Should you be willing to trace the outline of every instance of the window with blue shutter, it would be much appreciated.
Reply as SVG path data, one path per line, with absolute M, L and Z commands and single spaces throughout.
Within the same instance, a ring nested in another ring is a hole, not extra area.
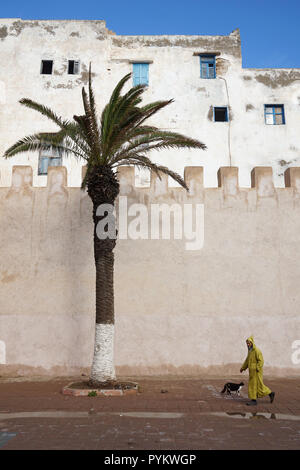
M 265 123 L 269 125 L 276 125 L 285 124 L 284 107 L 283 105 L 265 105 Z
M 133 86 L 140 85 L 140 84 L 149 85 L 149 63 L 134 63 L 133 66 Z
M 61 166 L 62 164 L 62 157 L 57 150 L 51 149 L 53 150 L 44 150 L 40 152 L 39 159 L 38 174 L 41 175 L 47 175 L 48 173 L 48 166 Z
M 200 55 L 200 74 L 201 78 L 208 79 L 215 79 L 216 77 L 215 56 Z

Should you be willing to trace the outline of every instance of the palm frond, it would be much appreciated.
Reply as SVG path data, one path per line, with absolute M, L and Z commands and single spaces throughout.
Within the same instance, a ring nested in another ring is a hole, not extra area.
M 96 126 L 99 132 L 98 126 L 98 122 L 97 111 L 95 101 L 94 94 L 92 86 L 92 79 L 91 62 L 89 65 L 89 101 L 91 112 L 95 125 Z
M 44 105 L 38 103 L 32 100 L 26 98 L 22 98 L 19 102 L 23 105 L 38 112 L 54 122 L 55 123 L 60 127 L 63 128 L 68 124 L 68 121 L 62 119 L 61 117 L 57 116 L 55 112 L 48 107 Z
M 204 150 L 206 149 L 206 145 L 199 141 L 177 133 L 154 130 L 154 131 L 135 139 L 115 154 L 111 161 L 111 165 L 125 158 L 131 158 L 131 154 L 141 153 L 147 153 L 154 149 L 158 150 L 184 148 L 198 148 Z
M 100 145 L 99 147 L 100 142 L 99 131 L 97 123 L 94 115 L 86 92 L 85 91 L 84 86 L 82 89 L 82 96 L 85 112 L 85 128 L 88 134 L 90 142 L 92 146 L 96 152 L 100 152 Z
M 92 84 L 92 72 L 90 63 L 89 72 L 88 93 L 83 86 L 82 93 L 84 115 L 74 115 L 72 121 L 63 119 L 48 107 L 27 98 L 20 99 L 20 103 L 29 109 L 33 109 L 49 119 L 58 126 L 59 130 L 55 132 L 43 132 L 31 135 L 19 140 L 7 150 L 4 155 L 7 158 L 22 152 L 41 150 L 55 149 L 67 155 L 72 154 L 77 158 L 86 160 L 87 164 L 86 176 L 82 183 L 82 187 L 86 186 L 90 174 L 94 168 L 100 165 L 105 165 L 115 168 L 127 164 L 148 168 L 153 171 L 159 176 L 163 173 L 167 174 L 187 189 L 186 185 L 182 177 L 165 166 L 156 164 L 146 155 L 153 150 L 178 149 L 182 148 L 206 150 L 206 145 L 199 141 L 181 134 L 165 130 L 161 130 L 155 126 L 145 124 L 145 121 L 173 102 L 173 100 L 156 101 L 142 106 L 142 95 L 146 88 L 145 84 L 132 87 L 127 91 L 122 93 L 123 88 L 130 78 L 131 73 L 124 76 L 115 87 L 107 104 L 102 111 L 100 121 L 98 121 L 95 99 Z
M 55 134 L 47 133 L 41 133 L 27 136 L 19 140 L 13 145 L 5 151 L 4 156 L 5 158 L 9 158 L 20 153 L 31 151 L 52 150 L 57 150 L 59 153 L 67 155 L 71 153 L 78 158 L 86 158 L 85 154 L 78 149 L 73 142 L 67 139 L 67 140 L 62 141 L 60 136 L 58 136 L 59 133 Z

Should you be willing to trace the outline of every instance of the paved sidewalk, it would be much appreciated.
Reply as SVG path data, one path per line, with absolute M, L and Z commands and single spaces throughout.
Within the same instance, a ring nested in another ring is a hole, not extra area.
M 205 377 L 139 377 L 121 378 L 139 382 L 140 392 L 137 396 L 109 397 L 74 397 L 62 395 L 61 389 L 70 382 L 84 379 L 79 377 L 54 378 L 8 379 L 0 378 L 0 450 L 27 449 L 82 449 L 125 450 L 129 452 L 135 450 L 171 450 L 232 449 L 300 449 L 300 378 L 282 379 L 264 376 L 264 381 L 276 394 L 274 403 L 271 405 L 268 397 L 259 400 L 257 407 L 247 407 L 247 382 L 243 374 L 245 385 L 240 397 L 225 396 L 220 394 L 224 384 L 223 378 Z M 225 379 L 240 383 L 241 375 Z

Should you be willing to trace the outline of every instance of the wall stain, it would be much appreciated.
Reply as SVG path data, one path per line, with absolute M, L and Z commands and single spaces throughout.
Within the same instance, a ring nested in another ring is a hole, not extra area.
M 72 37 L 80 37 L 80 33 L 78 32 L 73 32 L 69 35 Z
M 5 271 L 3 272 L 2 273 L 2 277 L 1 282 L 4 283 L 11 283 L 15 281 L 18 277 L 21 277 L 17 274 L 9 274 L 7 273 L 9 272 Z
M 54 28 L 53 26 L 50 26 L 46 25 L 48 26 L 43 26 L 44 30 L 45 30 L 50 33 L 50 34 L 55 35 Z
M 71 82 L 67 82 L 69 83 L 63 84 L 52 85 L 52 88 L 57 89 L 73 89 L 74 87 L 73 83 Z
M 79 85 L 83 84 L 87 84 L 89 79 L 89 72 L 87 67 L 83 62 L 81 65 L 81 73 L 79 77 L 78 78 L 75 83 Z M 92 78 L 95 77 L 95 73 L 92 72 L 91 74 Z
M 207 118 L 209 121 L 213 121 L 213 106 L 210 106 L 208 113 Z
M 67 83 L 63 83 L 53 84 L 52 82 L 48 81 L 44 84 L 44 88 L 47 89 L 51 88 L 54 89 L 72 89 L 78 86 L 84 84 L 85 86 L 88 82 L 89 78 L 89 72 L 87 66 L 83 63 L 81 63 L 81 73 L 76 77 L 79 77 L 75 80 L 70 80 L 69 79 Z M 57 71 L 53 73 L 57 76 L 60 76 L 64 74 L 66 70 L 66 65 L 64 65 L 62 72 Z M 92 78 L 96 76 L 96 74 L 92 72 Z
M 255 109 L 253 105 L 251 104 L 247 104 L 246 107 L 246 111 L 249 111 Z
M 8 33 L 7 26 L 4 26 L 0 28 L 0 39 L 3 40 L 8 36 Z
M 226 36 L 221 36 L 215 37 L 211 36 L 207 37 L 200 37 L 192 36 L 188 37 L 184 36 L 170 36 L 172 37 L 164 36 L 126 36 L 122 37 L 113 37 L 112 40 L 113 45 L 117 47 L 130 47 L 134 48 L 143 47 L 186 47 L 190 48 L 203 49 L 203 51 L 207 51 L 207 49 L 221 51 L 236 57 L 241 58 L 240 39 L 235 36 L 230 37 Z
M 277 71 L 273 74 L 269 73 L 261 74 L 255 76 L 256 81 L 268 87 L 275 89 L 275 88 L 288 86 L 297 80 L 300 80 L 300 73 L 295 71 Z
M 292 163 L 292 161 L 288 161 L 288 162 L 283 159 L 279 161 L 279 165 L 282 167 L 286 166 Z
M 57 26 L 44 24 L 40 24 L 40 22 L 38 21 L 23 21 L 19 20 L 14 22 L 13 22 L 11 27 L 10 28 L 10 34 L 14 36 L 19 36 L 22 31 L 26 28 L 40 27 L 45 31 L 51 34 L 51 35 L 55 35 L 55 31 L 53 31 L 59 27 Z
M 12 34 L 15 36 L 19 36 L 23 29 L 27 27 L 39 27 L 40 25 L 38 21 L 28 22 L 25 23 L 25 22 L 19 20 L 14 22 L 13 23 L 10 29 L 10 30 L 15 32 L 17 34 Z
M 216 74 L 219 75 L 223 75 L 227 73 L 230 65 L 230 61 L 227 60 L 222 58 L 216 58 Z
M 67 69 L 67 65 L 65 64 L 63 64 L 60 70 L 55 69 L 53 73 L 53 75 L 60 76 L 66 73 Z

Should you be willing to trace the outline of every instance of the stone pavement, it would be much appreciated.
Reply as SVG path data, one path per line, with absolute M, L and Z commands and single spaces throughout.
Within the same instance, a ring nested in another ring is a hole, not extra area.
M 246 406 L 247 398 L 247 381 L 244 374 L 234 377 L 227 378 L 226 381 L 241 382 L 241 376 L 246 384 L 239 398 L 219 394 L 225 382 L 221 377 L 129 377 L 121 379 L 136 381 L 140 386 L 140 392 L 137 396 L 109 397 L 74 397 L 62 395 L 61 389 L 71 381 L 83 380 L 83 377 L 14 379 L 0 378 L 0 450 L 76 449 L 81 450 L 127 450 L 127 455 L 136 450 L 161 450 L 256 449 L 300 449 L 300 378 L 279 379 L 265 376 L 264 381 L 276 394 L 274 403 L 270 404 L 268 397 L 259 400 L 257 408 Z

